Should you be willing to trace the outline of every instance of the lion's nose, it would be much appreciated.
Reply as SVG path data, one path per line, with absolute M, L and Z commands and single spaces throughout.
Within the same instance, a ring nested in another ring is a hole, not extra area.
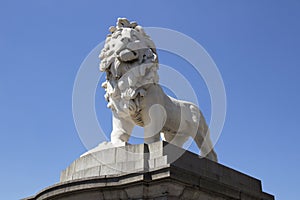
M 126 62 L 134 60 L 138 58 L 138 54 L 134 51 L 127 49 L 122 50 L 119 54 L 119 59 L 124 62 Z

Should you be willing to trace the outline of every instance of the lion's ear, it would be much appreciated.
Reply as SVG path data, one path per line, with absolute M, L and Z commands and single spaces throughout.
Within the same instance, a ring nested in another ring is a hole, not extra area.
M 133 21 L 131 23 L 130 21 L 131 28 L 136 29 L 134 28 L 138 25 L 137 22 Z
M 109 32 L 114 33 L 116 31 L 116 27 L 115 26 L 111 26 L 110 28 L 109 26 Z
M 118 18 L 117 23 L 117 27 L 120 28 L 122 27 L 126 28 L 130 28 L 130 21 L 129 23 L 128 19 L 124 18 Z

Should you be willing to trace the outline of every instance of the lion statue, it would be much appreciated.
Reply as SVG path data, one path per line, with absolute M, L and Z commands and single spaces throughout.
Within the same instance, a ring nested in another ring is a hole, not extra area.
M 100 67 L 100 71 L 106 73 L 106 80 L 102 85 L 106 92 L 105 98 L 108 102 L 108 108 L 112 109 L 113 121 L 113 126 L 111 134 L 111 142 L 116 145 L 127 142 L 135 125 L 140 126 L 144 128 L 144 142 L 148 144 L 154 142 L 159 141 L 161 136 L 163 140 L 178 146 L 182 147 L 191 136 L 201 151 L 201 155 L 217 162 L 217 156 L 213 148 L 211 140 L 208 126 L 203 115 L 196 105 L 189 102 L 178 100 L 166 95 L 159 84 L 159 77 L 157 71 L 159 67 L 157 54 L 155 46 L 153 42 L 145 32 L 144 29 L 135 22 L 130 22 L 125 18 L 118 18 L 117 24 L 108 30 L 112 33 L 107 36 L 104 47 L 99 56 L 101 60 Z

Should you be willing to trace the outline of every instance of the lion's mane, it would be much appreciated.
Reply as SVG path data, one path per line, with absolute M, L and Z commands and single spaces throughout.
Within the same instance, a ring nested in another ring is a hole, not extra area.
M 144 96 L 146 91 L 144 88 L 153 83 L 158 84 L 159 79 L 157 71 L 158 69 L 158 60 L 155 46 L 153 42 L 145 32 L 144 29 L 135 22 L 130 22 L 124 18 L 119 18 L 116 26 L 109 28 L 111 34 L 107 35 L 104 47 L 99 56 L 101 60 L 100 67 L 100 71 L 106 72 L 106 80 L 102 85 L 106 90 L 105 98 L 108 102 L 107 106 L 119 115 L 125 115 L 137 113 L 139 109 L 139 98 Z

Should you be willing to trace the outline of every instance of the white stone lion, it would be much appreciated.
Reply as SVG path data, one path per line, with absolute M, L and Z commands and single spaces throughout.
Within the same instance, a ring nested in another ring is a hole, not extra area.
M 125 18 L 119 18 L 116 27 L 110 27 L 111 34 L 108 35 L 104 46 L 99 57 L 101 58 L 100 69 L 102 72 L 106 72 L 106 80 L 102 85 L 106 92 L 105 97 L 108 102 L 108 107 L 111 108 L 113 115 L 113 128 L 111 134 L 111 142 L 116 145 L 127 142 L 135 125 L 144 126 L 144 139 L 145 143 L 152 143 L 160 140 L 160 134 L 163 140 L 181 147 L 191 136 L 201 151 L 201 155 L 205 156 L 213 161 L 217 161 L 217 156 L 214 150 L 210 139 L 208 127 L 204 117 L 199 109 L 193 103 L 178 100 L 166 95 L 158 83 L 159 78 L 157 73 L 158 67 L 158 59 L 156 49 L 154 44 L 148 35 L 144 32 L 143 28 L 134 22 L 130 22 Z

